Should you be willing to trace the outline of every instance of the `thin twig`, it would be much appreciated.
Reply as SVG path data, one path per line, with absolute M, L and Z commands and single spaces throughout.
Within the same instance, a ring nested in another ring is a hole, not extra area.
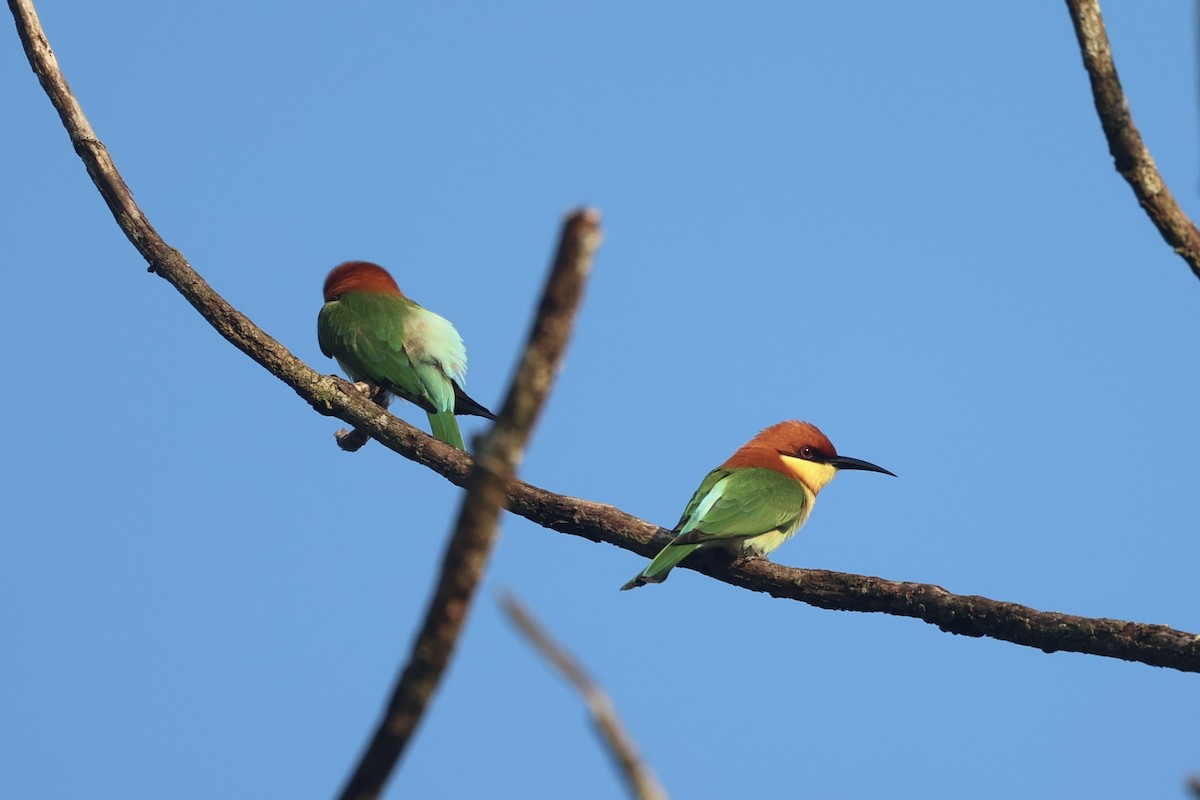
M 1200 636 L 1160 625 L 1041 612 L 1021 605 L 975 596 L 954 595 L 937 585 L 900 582 L 853 574 L 790 568 L 759 559 L 730 566 L 697 552 L 681 565 L 734 585 L 830 609 L 882 613 L 918 618 L 950 633 L 989 637 L 1043 650 L 1078 652 L 1200 673 Z M 124 183 L 92 132 L 59 72 L 29 0 L 9 0 L 29 59 L 73 139 L 88 145 L 76 148 L 121 227 L 157 274 L 170 281 L 221 335 L 286 384 L 321 414 L 334 416 L 360 429 L 388 448 L 463 487 L 472 461 L 469 456 L 385 412 L 346 381 L 311 369 L 224 300 L 192 268 L 182 256 L 163 242 L 135 206 L 130 214 L 113 198 Z M 508 509 L 548 529 L 614 545 L 650 558 L 669 541 L 667 531 L 612 506 L 558 494 L 515 480 L 508 489 Z
M 1138 201 L 1165 240 L 1188 264 L 1196 276 L 1200 278 L 1200 232 L 1180 206 L 1162 178 L 1135 125 L 1115 67 L 1109 42 L 1097 0 L 1065 0 L 1075 29 L 1085 68 L 1088 74 L 1098 115 L 1117 170 L 1131 186 Z
M 469 476 L 459 516 L 442 564 L 438 583 L 408 662 L 400 676 L 387 709 L 341 796 L 342 800 L 368 800 L 378 797 L 418 726 L 449 663 L 497 536 L 497 521 L 506 501 L 506 488 L 522 458 L 532 428 L 550 390 L 565 350 L 587 276 L 600 240 L 598 213 L 586 208 L 569 215 L 564 224 L 560 243 L 523 355 L 495 425 L 482 442 Z
M 610 755 L 613 759 L 632 796 L 640 800 L 666 800 L 667 794 L 639 753 L 636 745 L 625 729 L 610 698 L 573 657 L 552 638 L 513 594 L 506 592 L 501 595 L 500 604 L 512 622 L 544 658 L 566 678 L 581 696 Z

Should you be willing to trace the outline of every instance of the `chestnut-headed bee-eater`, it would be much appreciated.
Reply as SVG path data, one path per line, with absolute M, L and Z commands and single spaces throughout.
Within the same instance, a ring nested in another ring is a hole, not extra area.
M 764 429 L 703 479 L 673 531 L 675 539 L 663 548 L 645 569 L 622 587 L 622 591 L 665 580 L 670 570 L 698 547 L 723 546 L 737 556 L 766 556 L 792 537 L 806 522 L 819 492 L 841 469 L 868 470 L 895 476 L 890 471 L 865 461 L 838 455 L 830 440 L 813 424 L 789 419 Z
M 434 437 L 460 449 L 466 449 L 454 414 L 476 415 L 495 420 L 495 415 L 462 390 L 467 364 L 465 346 L 458 332 L 448 320 L 427 310 L 404 295 L 387 270 L 370 262 L 350 261 L 333 268 L 322 286 L 325 303 L 319 314 L 317 329 L 321 353 L 334 359 L 351 380 L 366 383 L 385 393 L 379 402 L 386 407 L 392 394 L 410 401 L 427 412 Z

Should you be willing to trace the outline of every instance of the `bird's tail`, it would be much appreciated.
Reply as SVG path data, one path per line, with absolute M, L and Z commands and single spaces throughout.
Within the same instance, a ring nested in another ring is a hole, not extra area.
M 445 410 L 445 412 L 432 412 L 428 413 L 432 434 L 438 439 L 459 449 L 465 451 L 465 447 L 461 432 L 453 413 Z
M 621 587 L 622 591 L 639 587 L 648 583 L 659 583 L 665 580 L 670 570 L 697 548 L 701 546 L 700 544 L 686 544 L 682 545 L 669 545 L 662 550 L 643 571 Z
M 454 381 L 453 386 L 455 397 L 454 412 L 460 415 L 471 415 L 480 416 L 490 420 L 496 420 L 496 415 L 481 404 L 466 394 L 464 390 Z

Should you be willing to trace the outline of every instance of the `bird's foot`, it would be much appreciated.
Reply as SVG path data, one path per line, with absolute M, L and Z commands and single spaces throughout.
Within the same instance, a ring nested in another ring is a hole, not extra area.
M 733 558 L 730 565 L 735 568 L 743 568 L 749 564 L 758 561 L 765 560 L 765 556 L 760 555 L 751 551 L 747 551 Z
M 370 439 L 369 435 L 357 429 L 351 430 L 346 428 L 342 428 L 335 432 L 335 438 L 339 447 L 343 450 L 349 452 L 354 452 L 362 448 Z

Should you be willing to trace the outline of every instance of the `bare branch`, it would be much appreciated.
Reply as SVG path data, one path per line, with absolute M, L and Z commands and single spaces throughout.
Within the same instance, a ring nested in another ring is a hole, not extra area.
M 514 595 L 506 592 L 500 598 L 501 606 L 515 626 L 524 634 L 534 648 L 575 687 L 584 700 L 599 733 L 633 796 L 639 800 L 666 800 L 667 794 L 639 753 L 635 744 L 624 728 L 609 697 L 574 658 L 552 639 Z
M 1044 650 L 1079 652 L 1200 673 L 1200 636 L 1164 626 L 1066 615 L 976 596 L 955 595 L 936 585 L 898 582 L 853 574 L 789 568 L 758 559 L 729 565 L 698 552 L 681 564 L 731 584 L 829 609 L 884 613 L 918 618 L 951 633 L 994 638 Z M 31 63 L 75 142 L 81 135 L 90 145 L 76 148 L 122 229 L 150 264 L 151 270 L 169 280 L 219 333 L 295 391 L 321 414 L 335 416 L 360 429 L 393 451 L 444 476 L 456 485 L 465 486 L 471 457 L 427 435 L 384 411 L 344 380 L 315 372 L 215 293 L 180 254 L 162 242 L 134 204 L 130 214 L 115 198 L 124 185 L 66 86 L 28 0 L 9 0 Z M 564 496 L 515 480 L 508 488 L 508 509 L 546 528 L 631 550 L 649 558 L 669 541 L 667 531 L 609 505 Z
M 335 432 L 335 439 L 338 446 L 343 450 L 349 452 L 356 452 L 369 442 L 371 436 L 361 429 L 351 429 L 342 428 Z M 365 383 L 354 383 L 355 387 L 369 396 L 382 409 L 388 409 L 392 397 L 390 393 L 381 387 L 373 387 Z
M 1166 241 L 1188 264 L 1196 276 L 1200 278 L 1200 231 L 1184 212 L 1163 180 L 1135 125 L 1118 76 L 1100 10 L 1098 0 L 1066 0 L 1078 40 L 1084 65 L 1089 77 L 1096 107 L 1117 170 L 1131 186 L 1139 202 Z
M 549 393 L 565 350 L 587 276 L 600 241 L 599 214 L 587 208 L 569 215 L 564 224 L 560 243 L 520 364 L 494 427 L 484 438 L 471 471 L 456 526 L 442 563 L 439 581 L 420 632 L 382 720 L 341 796 L 343 800 L 367 800 L 378 797 L 418 726 L 452 656 L 497 536 L 497 521 L 506 501 L 506 488 L 521 460 L 530 432 Z

